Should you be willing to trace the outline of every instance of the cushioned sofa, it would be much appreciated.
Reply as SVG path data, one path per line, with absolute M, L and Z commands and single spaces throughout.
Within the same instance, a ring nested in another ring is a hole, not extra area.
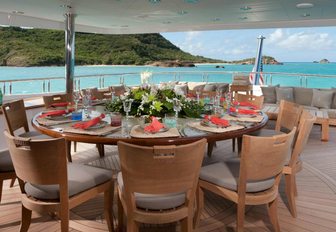
M 328 89 L 303 88 L 299 87 L 290 87 L 270 86 L 267 87 L 261 87 L 262 92 L 264 97 L 264 110 L 272 119 L 272 112 L 268 112 L 268 109 L 275 109 L 271 106 L 276 106 L 282 99 L 289 101 L 294 102 L 301 105 L 308 110 L 317 117 L 316 124 L 322 124 L 322 134 L 327 134 L 329 129 L 324 127 L 332 125 L 336 127 L 336 88 Z
M 219 89 L 221 90 L 222 94 L 223 94 L 229 91 L 229 84 L 227 83 L 223 83 L 205 82 L 177 82 L 174 88 L 176 92 L 177 91 L 183 92 L 186 96 L 189 93 L 193 93 L 198 90 L 201 91 L 209 92 L 213 92 Z

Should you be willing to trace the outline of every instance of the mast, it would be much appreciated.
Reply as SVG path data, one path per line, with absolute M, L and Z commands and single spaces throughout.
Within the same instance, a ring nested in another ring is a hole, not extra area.
M 66 25 L 65 32 L 65 66 L 66 86 L 66 93 L 71 93 L 72 95 L 73 89 L 74 74 L 75 56 L 75 19 L 74 21 L 75 15 L 70 12 L 69 12 L 65 14 L 65 27 Z
M 262 63 L 262 53 L 263 41 L 265 38 L 264 36 L 260 35 L 257 39 L 259 40 L 258 45 L 255 61 L 255 62 L 254 66 L 252 70 L 252 74 L 250 75 L 251 79 L 251 83 L 255 85 L 263 84 L 262 83 L 262 81 L 260 77 L 260 72 L 264 71 L 263 70 Z

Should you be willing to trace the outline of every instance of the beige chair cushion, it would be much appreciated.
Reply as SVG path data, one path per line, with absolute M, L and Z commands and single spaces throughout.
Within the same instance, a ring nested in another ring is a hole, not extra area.
M 9 172 L 14 171 L 13 163 L 12 162 L 9 151 L 7 150 L 3 150 L 1 151 L 0 152 L 0 172 Z
M 24 133 L 23 133 L 18 136 L 21 137 L 27 138 L 38 139 L 48 139 L 53 138 L 47 135 L 39 133 L 41 132 L 35 131 L 29 131 Z
M 238 190 L 239 173 L 240 165 L 240 158 L 232 158 L 234 159 L 229 159 L 222 162 L 215 163 L 201 168 L 200 179 L 214 184 L 234 191 Z M 266 179 L 268 180 L 256 181 L 247 181 L 246 192 L 258 192 L 266 190 L 272 187 L 276 178 Z
M 162 210 L 175 208 L 184 204 L 185 202 L 185 193 L 163 194 L 165 195 L 159 194 L 161 195 L 155 194 L 156 195 L 151 194 L 147 194 L 135 193 L 135 198 L 137 207 L 140 208 L 154 210 Z M 119 172 L 117 178 L 117 182 L 122 192 L 124 187 L 124 186 L 121 172 Z
M 179 94 L 186 95 L 188 90 L 188 88 L 187 84 L 182 84 L 184 85 L 175 85 L 174 90 L 177 94 Z
M 210 91 L 215 91 L 216 89 L 216 84 L 212 84 L 208 83 L 210 84 L 206 84 L 203 89 L 203 91 L 207 91 L 205 92 Z
M 69 198 L 77 194 L 94 187 L 108 181 L 112 179 L 112 171 L 85 165 L 77 164 L 68 164 L 68 180 Z M 25 186 L 25 190 L 28 195 L 32 196 L 37 199 L 50 200 L 55 200 L 59 199 L 59 185 L 37 185 L 26 183 Z

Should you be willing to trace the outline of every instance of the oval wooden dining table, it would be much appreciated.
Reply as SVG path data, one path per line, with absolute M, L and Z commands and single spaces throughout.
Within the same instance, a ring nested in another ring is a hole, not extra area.
M 139 125 L 139 119 L 132 117 L 126 121 L 125 117 L 123 118 L 122 127 L 116 129 L 107 134 L 99 136 L 65 132 L 63 131 L 64 125 L 68 125 L 70 124 L 42 125 L 37 120 L 40 114 L 35 115 L 32 120 L 32 124 L 34 128 L 44 134 L 54 137 L 63 137 L 69 143 L 72 141 L 97 144 L 116 145 L 118 141 L 122 141 L 145 146 L 162 145 L 178 145 L 190 143 L 200 139 L 205 138 L 209 144 L 213 144 L 217 141 L 225 140 L 235 138 L 240 138 L 245 134 L 249 134 L 259 130 L 265 126 L 268 120 L 267 114 L 261 113 L 263 119 L 259 122 L 251 123 L 246 123 L 240 122 L 240 125 L 244 125 L 244 127 L 240 129 L 221 133 L 215 133 L 202 131 L 189 127 L 189 123 L 200 121 L 199 119 L 185 118 L 178 118 L 177 125 L 179 136 L 175 137 L 151 138 L 135 138 L 130 135 L 130 129 L 134 126 Z

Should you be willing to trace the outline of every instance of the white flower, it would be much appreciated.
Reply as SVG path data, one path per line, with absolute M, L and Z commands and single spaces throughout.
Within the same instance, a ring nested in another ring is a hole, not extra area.
M 150 80 L 150 79 L 152 76 L 152 72 L 144 71 L 146 72 L 143 72 L 140 74 L 141 78 L 141 84 L 148 84 Z

